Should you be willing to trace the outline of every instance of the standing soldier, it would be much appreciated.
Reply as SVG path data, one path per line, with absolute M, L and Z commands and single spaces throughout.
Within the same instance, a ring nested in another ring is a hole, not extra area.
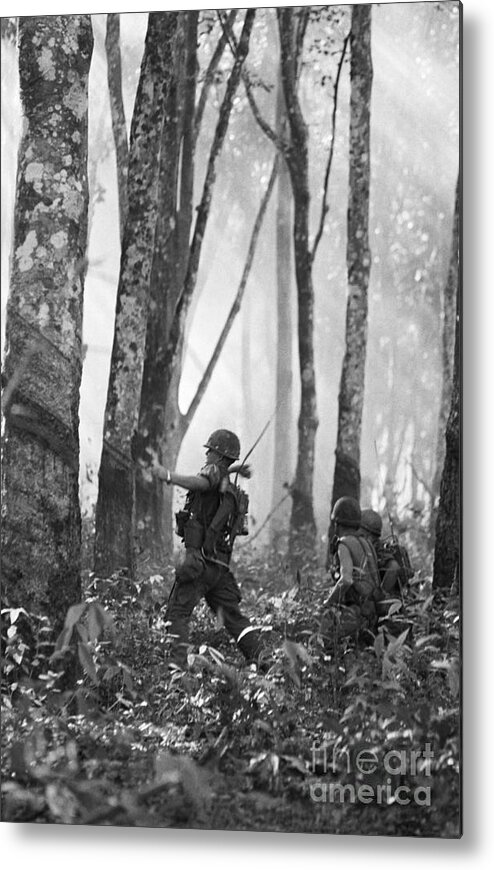
M 173 657 L 178 664 L 185 665 L 190 618 L 197 604 L 203 596 L 215 614 L 219 615 L 227 631 L 234 639 L 247 660 L 255 661 L 260 651 L 260 633 L 240 611 L 241 594 L 229 566 L 235 536 L 245 532 L 247 496 L 240 488 L 230 482 L 229 474 L 234 473 L 250 477 L 249 467 L 235 462 L 240 457 L 240 441 L 234 433 L 225 429 L 213 431 L 206 444 L 206 463 L 197 475 L 184 475 L 157 465 L 153 472 L 168 485 L 180 486 L 188 491 L 183 511 L 177 512 L 177 533 L 185 543 L 185 560 L 176 570 L 174 583 L 167 606 L 166 618 L 170 623 L 170 633 L 177 636 L 179 642 Z
M 376 601 L 379 597 L 379 574 L 375 550 L 360 528 L 361 522 L 361 511 L 358 502 L 350 497 L 342 497 L 334 504 L 331 519 L 336 529 L 336 536 L 331 548 L 333 555 L 332 574 L 338 579 L 324 605 L 339 605 L 341 614 L 340 634 L 353 634 L 366 629 L 374 631 L 377 624 Z

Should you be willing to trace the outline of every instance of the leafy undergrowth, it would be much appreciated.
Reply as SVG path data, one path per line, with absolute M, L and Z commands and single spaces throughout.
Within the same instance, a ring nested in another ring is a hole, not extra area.
M 45 618 L 7 607 L 2 612 L 3 677 L 2 778 L 2 817 L 3 821 L 435 837 L 459 837 L 459 601 L 456 597 L 432 595 L 429 581 L 419 580 L 411 589 L 405 606 L 396 601 L 393 616 L 362 642 L 338 637 L 337 625 L 328 637 L 321 634 L 319 613 L 327 581 L 322 572 L 312 571 L 292 589 L 283 560 L 253 554 L 248 566 L 235 568 L 244 594 L 243 608 L 263 630 L 265 649 L 259 668 L 244 664 L 236 647 L 203 605 L 196 610 L 192 626 L 188 671 L 168 667 L 164 610 L 173 571 L 132 582 L 122 574 L 108 579 L 89 578 L 84 601 L 69 610 L 63 631 L 55 641 Z

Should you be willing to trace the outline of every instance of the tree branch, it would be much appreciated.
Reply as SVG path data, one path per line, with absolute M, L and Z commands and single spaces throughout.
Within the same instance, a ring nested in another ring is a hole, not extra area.
M 245 546 L 252 543 L 259 535 L 265 527 L 271 518 L 274 514 L 281 506 L 292 494 L 291 487 L 288 487 L 288 490 L 266 516 L 261 526 L 256 530 L 255 534 L 246 541 L 238 545 L 238 549 L 241 549 Z
M 289 8 L 277 8 L 278 27 L 280 40 L 282 81 L 285 103 L 290 130 L 290 145 L 287 149 L 286 154 L 287 161 L 289 165 L 294 163 L 292 156 L 306 150 L 307 144 L 307 132 L 297 92 L 298 81 L 300 66 L 294 55 L 293 9 Z
M 245 89 L 247 98 L 254 117 L 260 128 L 280 152 L 285 153 L 288 148 L 288 144 L 279 137 L 262 115 L 252 92 L 252 84 L 247 70 L 243 67 L 242 74 L 242 79 Z M 220 22 L 230 46 L 233 55 L 235 56 L 237 51 L 237 44 L 235 36 L 227 21 L 225 22 L 219 9 L 218 14 Z
M 311 260 L 313 261 L 323 233 L 325 220 L 326 216 L 329 211 L 329 207 L 327 203 L 327 197 L 330 173 L 333 159 L 335 141 L 336 119 L 338 93 L 340 78 L 347 46 L 350 36 L 349 32 L 344 40 L 342 50 L 338 64 L 337 72 L 333 92 L 333 101 L 332 124 L 331 141 L 325 175 L 323 189 L 323 196 L 321 208 L 321 214 L 319 226 L 315 237 L 311 254 Z
M 125 115 L 122 93 L 122 73 L 120 47 L 120 15 L 108 13 L 105 41 L 105 47 L 107 62 L 107 76 L 112 126 L 116 155 L 117 185 L 119 208 L 120 241 L 122 243 L 128 208 L 128 197 L 127 188 L 129 153 Z
M 260 231 L 278 172 L 280 156 L 276 154 L 267 187 L 261 202 L 252 232 L 245 264 L 235 298 L 213 353 L 202 377 L 188 410 L 184 416 L 184 423 L 188 427 L 203 397 L 209 383 L 216 364 L 229 334 L 235 318 L 239 311 L 251 269 L 252 264 Z
M 195 114 L 194 123 L 194 142 L 197 141 L 208 96 L 213 83 L 215 74 L 224 52 L 228 39 L 228 35 L 224 28 L 220 16 L 220 21 L 222 28 L 222 34 L 219 39 L 205 75 L 203 85 Z M 230 31 L 236 18 L 238 10 L 234 9 L 229 12 L 227 23 L 227 27 Z
M 295 54 L 295 61 L 296 69 L 295 74 L 297 82 L 298 81 L 300 74 L 301 61 L 303 44 L 309 19 L 309 7 L 302 7 L 299 12 L 295 38 L 295 45 L 296 49 Z
M 196 71 L 197 57 L 197 47 L 198 11 L 193 10 L 187 13 L 186 48 L 185 74 L 183 85 L 183 103 L 180 109 L 182 116 L 181 145 L 181 158 L 179 162 L 179 206 L 177 214 L 177 224 L 178 254 L 180 266 L 177 273 L 181 282 L 184 276 L 190 240 L 190 228 L 192 224 L 193 204 L 194 169 L 194 160 L 196 141 L 196 134 L 194 116 L 197 75 Z
M 164 397 L 166 402 L 173 363 L 177 353 L 189 305 L 196 284 L 197 274 L 203 239 L 209 214 L 213 188 L 216 176 L 216 162 L 225 138 L 234 97 L 240 80 L 242 67 L 248 52 L 250 36 L 255 18 L 256 9 L 249 8 L 246 13 L 235 62 L 227 84 L 226 91 L 221 106 L 213 140 L 210 151 L 201 200 L 197 209 L 197 216 L 188 260 L 187 269 L 182 289 L 177 301 L 168 339 L 165 363 L 165 378 Z

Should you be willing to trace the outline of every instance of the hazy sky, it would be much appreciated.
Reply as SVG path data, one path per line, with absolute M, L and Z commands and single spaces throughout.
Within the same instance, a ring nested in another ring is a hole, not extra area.
M 392 151 L 397 150 L 400 137 L 407 139 L 406 148 L 413 137 L 428 142 L 429 152 L 424 154 L 422 169 L 424 178 L 433 175 L 439 160 L 444 190 L 446 220 L 450 222 L 457 169 L 457 141 L 444 136 L 444 119 L 448 114 L 447 99 L 455 112 L 454 73 L 449 86 L 444 87 L 444 69 L 434 69 L 435 56 L 413 57 L 407 49 L 406 35 L 414 4 L 392 4 L 392 9 L 373 8 L 373 135 L 371 146 L 381 140 L 390 142 Z M 87 486 L 86 467 L 96 470 L 99 463 L 119 262 L 118 222 L 114 166 L 111 157 L 98 165 L 98 180 L 105 187 L 104 204 L 95 209 L 89 245 L 89 265 L 85 293 L 84 338 L 87 348 L 81 393 L 81 473 L 84 493 L 94 499 L 97 485 Z M 200 300 L 190 335 L 190 345 L 185 362 L 181 393 L 185 408 L 228 307 L 227 301 L 235 291 L 241 265 L 239 253 L 232 256 L 225 238 L 205 252 L 205 256 L 214 259 L 205 291 Z M 340 293 L 338 313 L 331 317 L 327 339 L 334 351 L 328 363 L 324 338 L 320 338 L 322 360 L 330 366 L 330 387 L 323 387 L 320 397 L 319 462 L 325 471 L 316 475 L 315 496 L 322 512 L 330 496 L 331 472 L 329 465 L 336 436 L 336 398 L 343 346 L 344 284 L 340 279 L 330 293 Z M 14 53 L 2 52 L 2 307 L 8 282 L 9 224 L 14 190 L 16 142 L 19 126 L 16 104 Z M 221 422 L 242 430 L 238 395 L 239 363 L 238 351 L 241 341 L 241 318 L 235 325 L 212 384 L 216 395 L 227 397 L 220 407 L 222 415 L 230 413 L 232 418 Z M 106 71 L 102 53 L 105 15 L 95 17 L 95 46 L 90 79 L 90 141 L 97 139 L 101 120 L 109 130 L 109 109 L 105 91 Z M 271 312 L 267 299 L 260 310 L 259 329 L 256 333 L 254 360 L 262 387 L 258 391 L 258 419 L 254 419 L 252 429 L 259 432 L 273 409 L 273 383 L 265 380 L 272 363 L 269 353 L 269 323 Z M 204 432 L 217 426 L 218 403 L 204 402 L 199 410 L 184 443 L 180 462 L 193 469 L 203 456 L 197 445 L 203 444 Z M 147 15 L 142 14 L 122 16 L 122 42 L 142 51 Z M 264 268 L 255 267 L 248 292 L 259 307 L 266 294 Z M 270 434 L 260 447 L 255 461 L 272 471 Z M 315 282 L 316 300 L 324 291 L 324 270 L 318 266 L 321 276 Z M 344 195 L 332 208 L 341 210 L 340 225 L 344 227 L 346 200 Z M 432 92 L 425 101 L 422 78 L 430 89 L 438 83 L 437 103 Z M 127 94 L 127 117 L 130 124 L 132 95 Z M 340 270 L 344 265 L 344 246 L 339 246 Z M 364 448 L 365 463 L 371 464 L 374 460 Z M 182 4 L 182 8 L 193 8 L 195 4 Z M 369 380 L 369 396 L 372 392 L 372 376 Z M 437 191 L 439 179 L 431 181 Z M 134 82 L 136 86 L 138 69 L 136 64 Z M 146 8 L 167 8 L 150 4 Z M 116 7 L 105 4 L 105 11 Z M 433 4 L 419 4 L 431 8 Z

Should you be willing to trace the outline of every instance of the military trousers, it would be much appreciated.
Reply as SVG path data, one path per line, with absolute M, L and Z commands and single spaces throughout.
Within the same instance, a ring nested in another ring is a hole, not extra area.
M 210 562 L 204 559 L 199 550 L 187 549 L 184 563 L 177 568 L 174 583 L 167 606 L 165 619 L 170 623 L 168 631 L 177 638 L 172 646 L 171 659 L 181 665 L 185 664 L 189 634 L 189 623 L 194 609 L 203 597 L 211 609 L 221 620 L 226 630 L 237 643 L 239 648 L 247 660 L 255 660 L 260 652 L 260 631 L 252 626 L 249 619 L 240 611 L 241 594 L 235 579 L 227 565 Z

